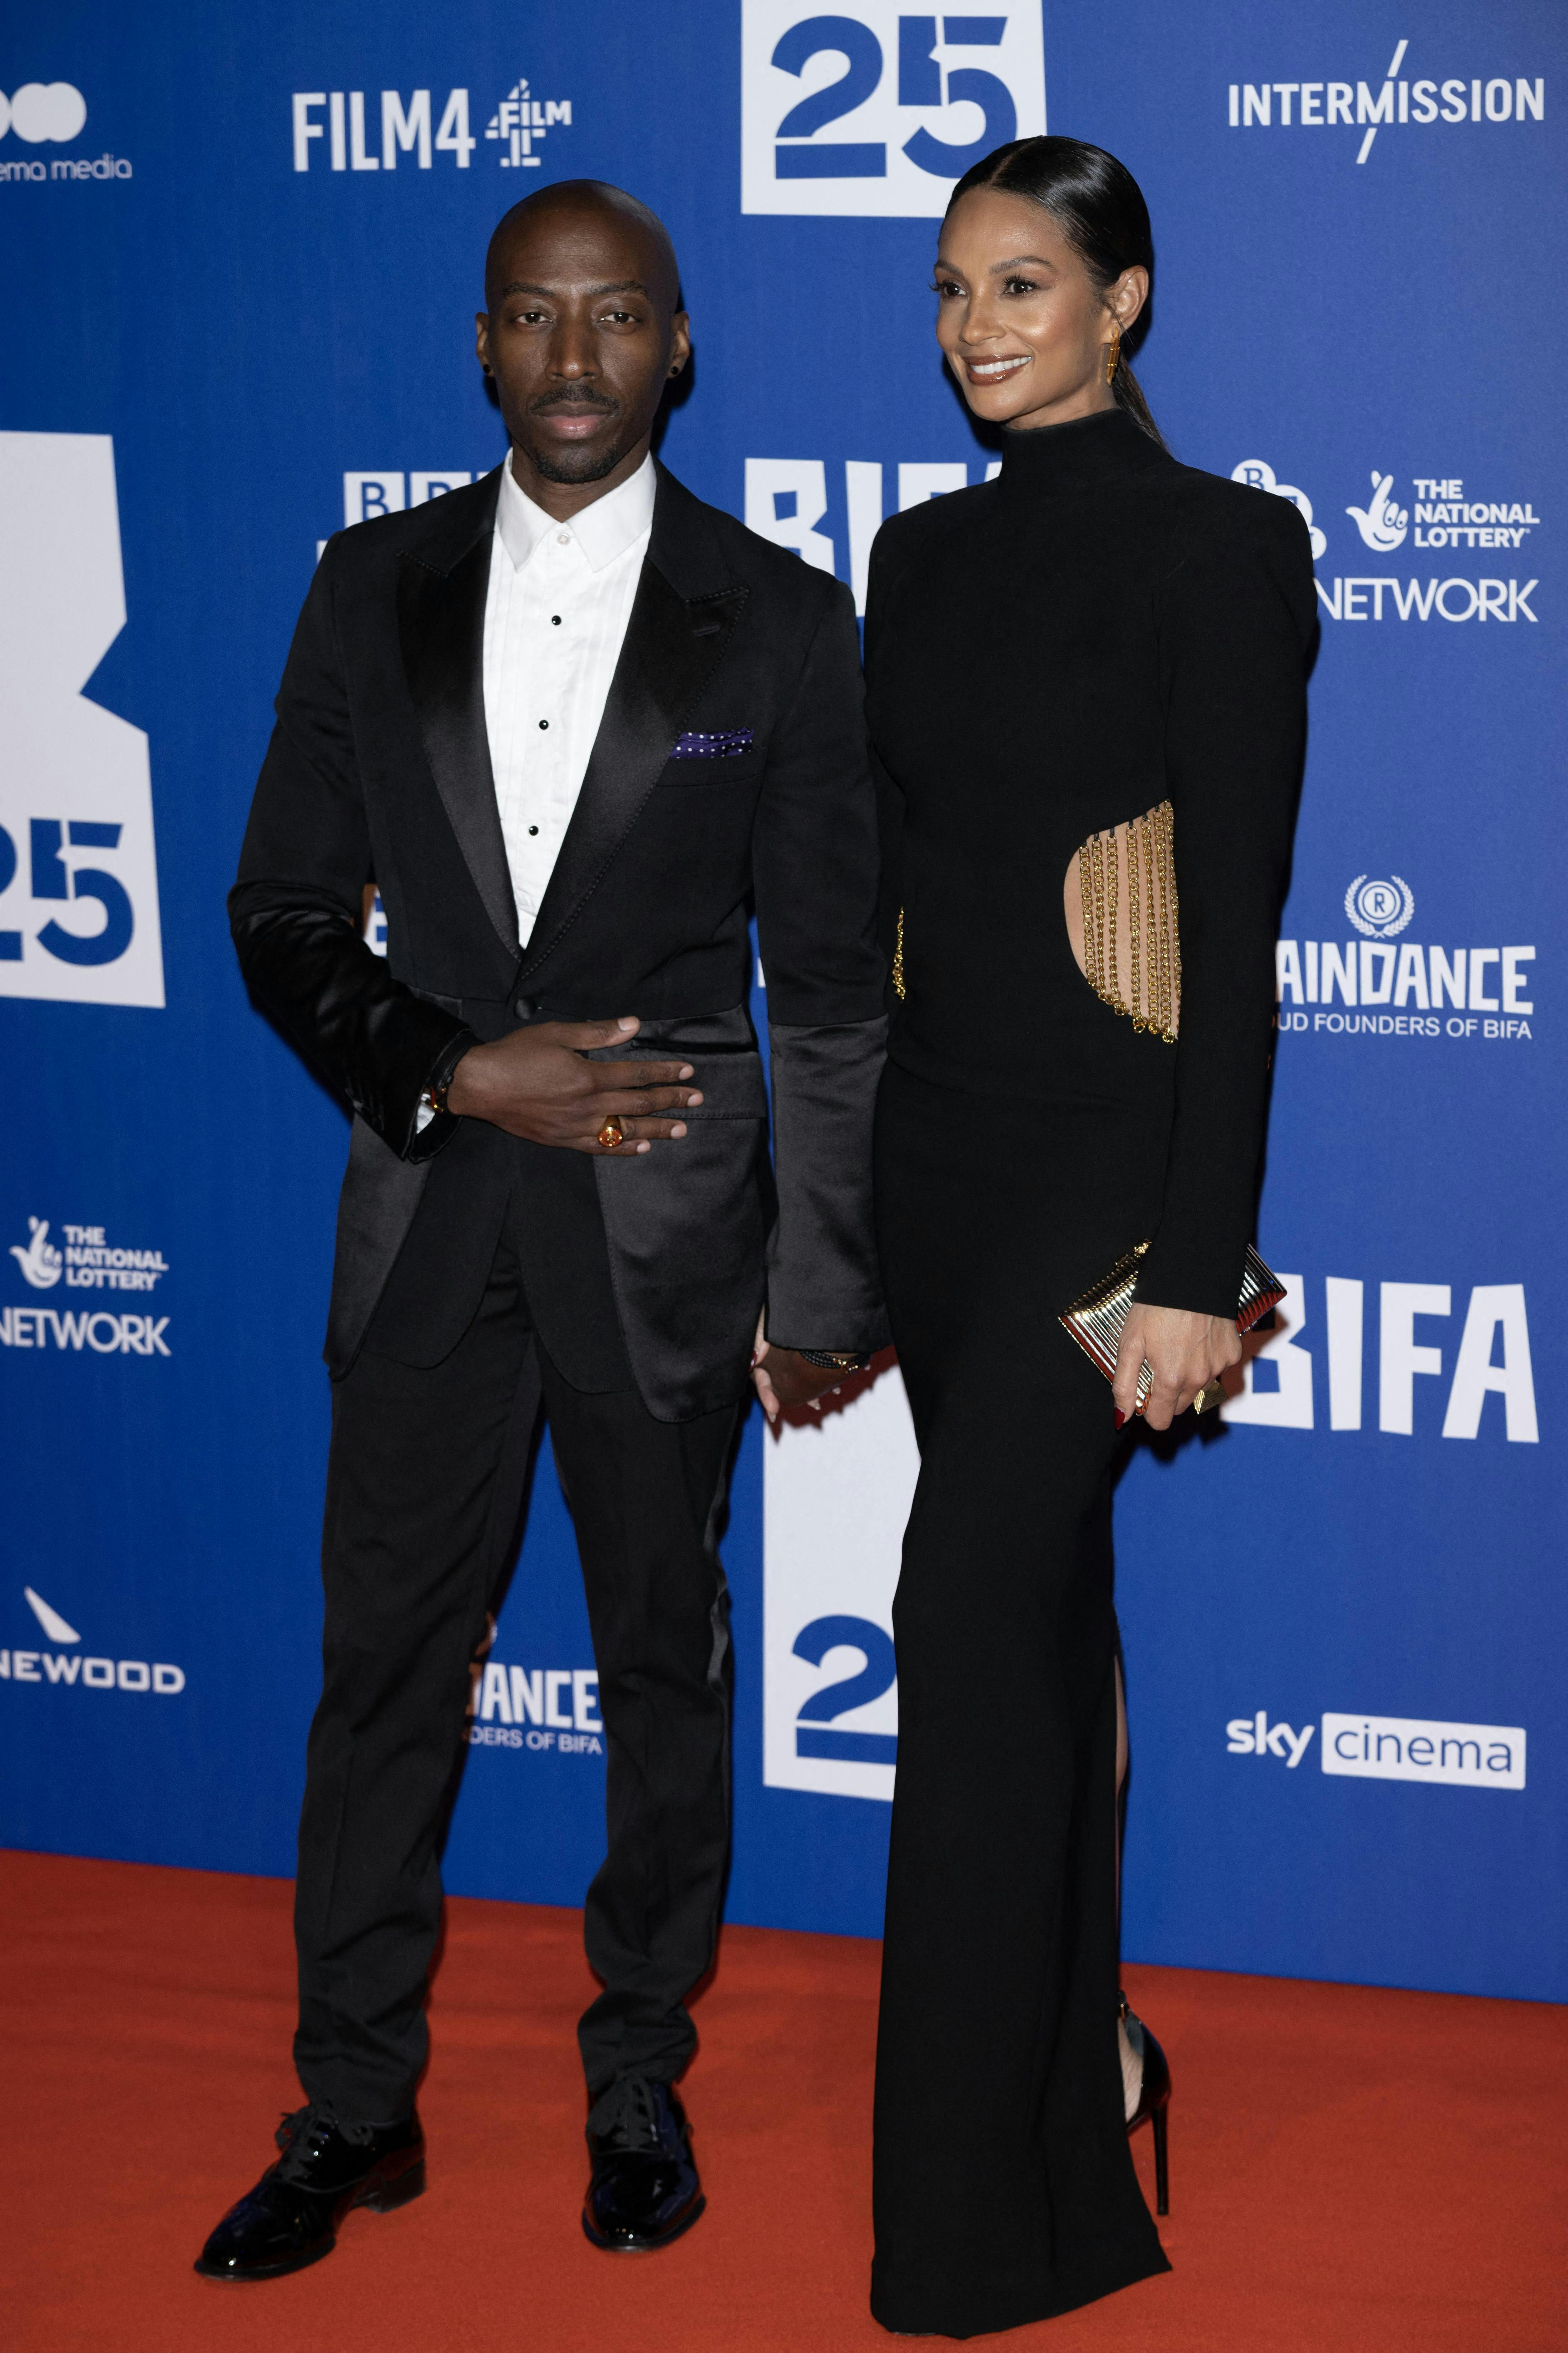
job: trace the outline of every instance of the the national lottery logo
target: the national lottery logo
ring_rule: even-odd
[[[1345,509],[1365,547],[1385,556],[1404,548],[1500,554],[1517,552],[1542,523],[1531,499],[1479,499],[1458,476],[1412,476],[1408,491],[1395,473],[1375,466],[1370,469],[1364,501],[1348,501]],[[1322,615],[1334,620],[1537,623],[1532,598],[1541,586],[1537,576],[1444,577],[1435,569],[1424,578],[1380,574],[1318,578],[1316,586]],[[1314,562],[1326,554],[1329,536],[1314,517],[1312,501],[1303,489],[1280,480],[1268,459],[1251,457],[1234,466],[1231,478],[1294,502],[1309,526]]]
[[[1530,124],[1544,121],[1545,77],[1469,75],[1431,78],[1409,76],[1406,61],[1411,41],[1399,39],[1384,76],[1379,79],[1230,81],[1227,91],[1228,127],[1243,131],[1342,129],[1361,133],[1354,158],[1358,166],[1367,163],[1381,127]]]
[[[184,1692],[186,1681],[184,1668],[172,1662],[85,1654],[82,1635],[55,1607],[29,1586],[23,1587],[23,1597],[48,1647],[0,1647],[0,1683],[63,1687],[72,1691],[173,1696]]]
[[[1372,879],[1363,874],[1353,879],[1347,891],[1344,902],[1346,913],[1353,925],[1366,936],[1385,940],[1396,936],[1406,928],[1414,913],[1414,896],[1408,885],[1397,874],[1386,880]]]
[[[56,1229],[49,1219],[27,1216],[27,1240],[7,1246],[24,1293],[88,1292],[148,1295],[171,1271],[162,1250],[113,1241],[103,1226],[65,1222]],[[69,1303],[61,1297],[58,1306],[8,1304],[0,1308],[0,1352],[19,1366],[30,1362],[33,1352],[118,1357],[170,1358],[169,1315]]]
[[[1381,552],[1389,552],[1404,544],[1408,526],[1408,512],[1398,506],[1392,495],[1393,475],[1380,475],[1375,468],[1372,472],[1372,494],[1366,508],[1352,504],[1345,511],[1354,520],[1364,544]]]
[[[995,7],[984,14],[910,14],[895,0],[857,0],[852,13],[819,13],[805,0],[742,0],[743,213],[941,216],[955,182],[994,148],[1016,137],[1042,134],[1047,127],[1041,8],[1037,5]]]
[[[29,1288],[43,1290],[53,1288],[60,1280],[64,1266],[62,1252],[48,1240],[48,1221],[28,1217],[29,1240],[26,1246],[11,1245],[10,1251]]]
[[[1415,477],[1413,480],[1415,548],[1518,549],[1541,522],[1531,501],[1482,499],[1468,493],[1460,477]],[[1354,522],[1363,543],[1377,552],[1390,552],[1405,544],[1410,527],[1410,511],[1400,503],[1393,475],[1371,470],[1372,492],[1366,507],[1351,504],[1345,510]]]
[[[66,1223],[59,1229],[63,1249],[50,1239],[50,1221],[28,1216],[28,1243],[10,1245],[10,1254],[30,1289],[51,1289],[64,1278],[67,1288],[151,1293],[170,1269],[160,1249],[110,1243],[104,1226]]]

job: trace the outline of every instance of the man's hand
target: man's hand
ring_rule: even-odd
[[[447,1107],[458,1115],[483,1119],[511,1134],[541,1144],[591,1153],[633,1156],[649,1152],[653,1141],[679,1139],[688,1133],[683,1122],[661,1114],[701,1104],[702,1093],[679,1082],[693,1077],[689,1062],[588,1061],[588,1050],[627,1042],[641,1024],[634,1018],[576,1023],[546,1022],[516,1030],[496,1042],[472,1047],[458,1065],[447,1090]],[[623,1142],[607,1145],[599,1142],[600,1130],[612,1116],[622,1125]]]
[[[769,1345],[764,1336],[765,1310],[759,1319],[752,1363],[752,1378],[760,1401],[770,1422],[776,1422],[782,1409],[805,1406],[820,1412],[820,1398],[826,1394],[838,1392],[843,1376],[836,1371],[809,1364],[797,1351]]]
[[[1147,1361],[1154,1376],[1142,1417],[1152,1430],[1163,1430],[1192,1401],[1199,1391],[1217,1382],[1222,1372],[1241,1360],[1244,1352],[1235,1320],[1135,1303],[1127,1314],[1112,1388],[1119,1424],[1137,1410],[1137,1384],[1142,1364]]]

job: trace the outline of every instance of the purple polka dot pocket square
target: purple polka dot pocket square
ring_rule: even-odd
[[[739,756],[751,749],[753,742],[753,731],[748,727],[704,733],[685,733],[679,737],[669,755],[672,761]]]

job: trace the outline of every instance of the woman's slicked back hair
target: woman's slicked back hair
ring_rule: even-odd
[[[1098,287],[1108,288],[1129,268],[1140,266],[1152,274],[1153,258],[1149,210],[1136,180],[1120,161],[1098,146],[1069,138],[1044,135],[1007,142],[979,162],[956,185],[947,210],[971,191],[986,187],[1026,197],[1050,212]],[[1115,399],[1157,443],[1165,446],[1124,354],[1112,385]]]

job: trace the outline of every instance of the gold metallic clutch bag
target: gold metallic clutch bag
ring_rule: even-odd
[[[1120,1260],[1058,1318],[1060,1322],[1108,1379],[1114,1379],[1119,1348],[1142,1261],[1152,1243],[1144,1240]],[[1250,1330],[1285,1297],[1285,1287],[1248,1244],[1236,1325],[1241,1334]],[[1224,1391],[1216,1382],[1199,1391],[1194,1409],[1196,1413],[1219,1403]],[[1153,1376],[1146,1361],[1141,1369],[1137,1393],[1138,1409],[1145,1404]]]

